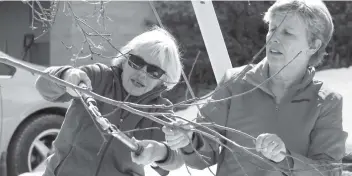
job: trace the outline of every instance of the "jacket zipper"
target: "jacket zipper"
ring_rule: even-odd
[[[277,119],[278,121],[279,115],[279,102],[278,104],[276,96],[274,96],[275,110],[276,121]]]
[[[59,163],[58,165],[54,170],[54,175],[58,176],[61,172],[60,172],[62,168],[61,168],[62,166],[65,162],[68,157],[69,156],[71,155],[75,146],[73,145],[72,144],[67,154]],[[71,143],[75,143],[77,136],[80,135],[81,131],[85,129],[88,126],[80,126],[77,132],[73,134],[77,134],[74,137],[72,141],[74,141]]]
[[[58,171],[61,171],[61,167],[66,160],[69,155],[71,155],[73,148],[73,146],[71,146],[68,153],[67,154],[59,163],[55,169],[54,171],[54,175],[58,176],[60,172]]]

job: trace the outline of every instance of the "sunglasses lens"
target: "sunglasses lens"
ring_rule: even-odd
[[[159,79],[164,73],[165,75],[165,71],[160,68],[157,66],[146,63],[143,58],[140,57],[135,55],[130,54],[129,61],[128,59],[128,64],[133,68],[137,70],[141,69],[142,68],[146,65],[147,65],[147,72],[149,76],[155,79]]]
[[[151,77],[159,79],[157,78],[159,78],[165,73],[162,69],[158,67],[153,65],[149,65],[147,69],[147,71],[151,76]]]
[[[130,55],[128,62],[131,67],[135,69],[140,69],[146,64],[143,59],[135,55]]]

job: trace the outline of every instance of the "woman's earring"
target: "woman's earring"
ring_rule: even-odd
[[[163,87],[167,87],[167,85],[165,81],[163,80],[161,80],[161,82],[160,86]]]

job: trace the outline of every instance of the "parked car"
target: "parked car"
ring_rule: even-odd
[[[59,131],[69,104],[67,103],[54,103],[46,101],[42,97],[37,91],[35,87],[35,82],[38,76],[31,73],[23,69],[14,67],[0,62],[0,157],[0,176],[16,176],[25,172],[31,172],[39,169],[43,169],[47,156],[51,154],[52,148],[52,143],[56,137]],[[40,70],[44,70],[45,67],[28,63],[24,61],[20,61],[24,63]],[[6,57],[10,59],[15,59],[1,52],[0,57]]]

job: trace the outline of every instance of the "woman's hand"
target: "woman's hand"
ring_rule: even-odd
[[[186,132],[172,128],[164,126],[162,129],[162,130],[165,134],[165,138],[168,145],[172,150],[176,150],[180,148],[182,148],[190,144],[193,133],[192,131]],[[182,121],[178,121],[173,123],[174,126],[181,126],[186,129],[189,129],[194,128],[190,125],[183,125],[186,123]]]
[[[286,153],[286,148],[284,143],[281,139],[280,137],[279,137],[275,134],[270,134],[266,133],[258,136],[256,140],[256,148],[257,152],[261,152],[265,157],[277,163],[282,161],[285,157],[286,156],[281,153]]]
[[[80,83],[84,83],[86,87],[90,90],[92,89],[91,81],[87,74],[83,71],[79,69],[75,68],[72,68],[65,71],[62,77],[63,80],[68,82],[74,85],[79,86],[80,86]],[[74,90],[68,87],[67,88],[67,93],[68,93],[72,96],[76,97],[78,96]]]
[[[133,138],[132,138],[137,144],[143,146],[144,149],[141,154],[137,156],[134,152],[131,152],[131,155],[132,161],[136,163],[137,164],[143,165],[147,165],[152,163],[156,161],[160,161],[166,159],[167,155],[167,150],[166,146],[162,143],[152,140],[142,140],[140,141]]]

